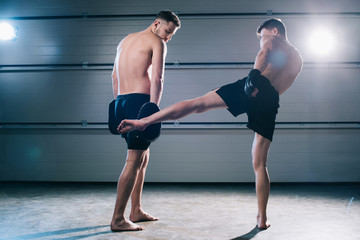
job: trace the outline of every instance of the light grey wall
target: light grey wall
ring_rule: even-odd
[[[0,180],[43,181],[116,181],[124,163],[126,155],[126,145],[116,136],[110,136],[106,130],[20,130],[2,131],[0,139],[2,157],[0,163]],[[163,130],[162,136],[151,147],[151,155],[146,178],[148,182],[251,182],[255,179],[252,170],[250,151],[253,133],[246,129],[217,130]],[[268,159],[270,175],[273,182],[330,182],[359,181],[359,151],[360,135],[358,130],[301,129],[297,130],[277,129]]]
[[[256,27],[269,17],[265,13],[270,10],[287,24],[289,41],[301,51],[305,62],[304,69],[292,87],[282,95],[275,134],[269,157],[269,166],[272,182],[327,182],[360,181],[360,120],[359,39],[356,34],[360,31],[359,3],[354,0],[340,1],[207,1],[158,1],[150,7],[145,0],[131,1],[98,1],[38,1],[32,4],[27,1],[0,1],[0,14],[19,27],[18,40],[10,42],[0,42],[0,147],[0,181],[20,180],[33,181],[116,181],[124,163],[126,155],[126,145],[120,137],[110,135],[106,129],[107,105],[112,98],[111,79],[111,68],[118,42],[130,32],[143,30],[152,22],[152,16],[161,9],[171,9],[180,13],[182,27],[168,44],[168,51],[164,93],[161,108],[181,100],[196,97],[222,85],[234,81],[247,75],[259,47],[255,33]],[[250,149],[254,133],[244,127],[245,116],[234,118],[225,110],[215,110],[207,113],[187,117],[174,125],[165,125],[159,140],[152,145],[150,164],[148,168],[147,181],[156,182],[251,182],[254,178],[251,166]],[[309,50],[306,35],[312,28],[331,23],[338,41],[335,53],[325,58],[318,58]],[[197,124],[182,127],[184,122]],[[234,125],[209,124],[228,122]],[[110,18],[98,15],[118,15]],[[40,20],[32,17],[45,17]]]
[[[107,104],[112,99],[111,70],[66,70],[68,71],[0,72],[0,96],[5,100],[1,102],[1,110],[0,121],[12,123],[37,122],[51,122],[58,123],[64,122],[79,123],[83,120],[90,122],[105,122],[107,118]],[[283,122],[306,122],[321,121],[325,122],[340,121],[360,121],[360,96],[358,92],[360,88],[359,68],[311,68],[305,66],[299,77],[291,88],[281,96],[279,114],[276,121]],[[163,108],[181,100],[192,98],[205,94],[210,90],[234,81],[245,76],[250,69],[183,69],[179,70],[169,69],[166,72],[163,98],[160,106]],[[189,116],[180,121],[193,122],[242,122],[247,120],[244,116],[236,118],[221,109],[202,114]]]

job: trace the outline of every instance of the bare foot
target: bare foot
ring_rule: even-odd
[[[137,231],[144,230],[145,228],[141,226],[137,225],[132,222],[125,219],[119,222],[115,222],[117,223],[112,222],[110,227],[112,232],[129,231]]]
[[[135,213],[131,213],[130,218],[131,221],[134,222],[151,221],[156,221],[160,219],[155,217],[154,217],[145,212],[144,213],[141,209],[139,212]]]
[[[258,221],[257,225],[258,229],[263,230],[265,230],[270,227],[271,224],[268,222],[266,218],[263,220],[258,217],[257,219]]]

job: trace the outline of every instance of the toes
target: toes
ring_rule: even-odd
[[[146,213],[141,213],[143,214],[138,214],[130,215],[130,220],[133,222],[152,221],[156,221],[160,219],[155,217],[154,217]]]
[[[110,225],[110,229],[114,232],[131,231],[138,231],[145,230],[145,228],[136,224],[130,221],[122,221],[119,223],[113,223]]]
[[[266,222],[265,224],[258,224],[257,227],[259,230],[265,230],[270,227],[270,223]]]

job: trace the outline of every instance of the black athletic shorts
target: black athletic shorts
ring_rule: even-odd
[[[140,108],[146,103],[150,101],[150,95],[146,94],[136,93],[131,93],[133,94],[118,95],[115,104],[115,111],[116,121],[120,122],[125,119],[137,119]],[[139,138],[137,130],[132,132],[121,135],[127,142],[128,149],[141,150],[146,150],[150,146],[150,142],[142,140]]]
[[[275,121],[279,106],[279,95],[278,93],[271,84],[269,80],[263,76],[260,76],[261,80],[257,87],[259,91],[255,97],[251,97],[245,93],[244,88],[246,77],[233,83],[222,86],[216,92],[223,100],[227,106],[230,113],[235,117],[241,114],[246,113],[248,117],[248,122],[247,127],[266,138],[272,142],[275,125]]]

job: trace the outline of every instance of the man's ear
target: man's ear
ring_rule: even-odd
[[[275,27],[272,29],[272,33],[275,35],[279,35],[280,34],[278,29]]]
[[[160,25],[160,21],[159,20],[155,20],[153,24],[154,24],[155,27],[158,27]]]

